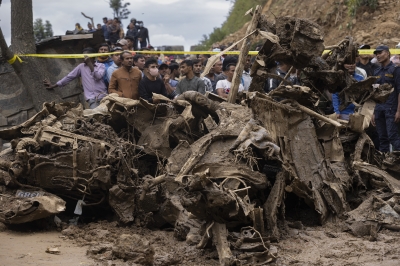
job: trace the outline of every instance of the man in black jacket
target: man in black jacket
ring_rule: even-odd
[[[145,62],[144,71],[144,76],[139,85],[139,93],[140,97],[146,100],[150,103],[156,104],[159,103],[159,100],[153,98],[153,93],[164,95],[166,97],[168,97],[167,91],[164,82],[159,77],[158,64],[156,59],[150,59]]]
[[[139,30],[138,39],[140,43],[140,48],[146,48],[149,43],[150,46],[149,34],[148,29],[144,27],[143,22],[139,24]],[[148,44],[147,42],[148,40]]]

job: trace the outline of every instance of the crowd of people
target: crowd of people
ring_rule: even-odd
[[[149,32],[147,28],[144,25],[143,21],[138,21],[134,18],[131,19],[130,22],[125,31],[119,18],[110,19],[104,16],[103,21],[103,25],[99,23],[95,27],[89,21],[85,30],[79,23],[75,23],[75,30],[71,32],[72,34],[85,33],[92,33],[97,31],[101,31],[106,43],[111,47],[114,47],[118,42],[123,40],[132,42],[132,49],[136,51],[140,49],[148,49],[152,48],[150,43]]]
[[[95,58],[85,55],[84,62],[80,64],[66,76],[53,85],[49,80],[44,80],[45,88],[50,89],[64,86],[76,78],[81,77],[85,98],[90,108],[96,108],[100,103],[101,99],[110,93],[115,93],[122,97],[137,100],[141,98],[153,104],[159,103],[158,98],[153,97],[153,92],[172,99],[187,91],[196,91],[202,94],[207,92],[216,94],[222,98],[227,98],[231,88],[235,70],[238,62],[238,56],[221,56],[203,77],[200,77],[209,59],[210,54],[202,54],[195,56],[189,56],[181,61],[170,60],[166,62],[164,57],[152,54],[135,54],[134,49],[134,37],[116,40],[115,45],[111,46],[107,43],[100,44],[97,51],[89,47],[83,50],[84,55],[97,52],[106,54]],[[383,152],[388,152],[391,144],[393,149],[400,151],[400,138],[398,125],[400,121],[400,107],[398,98],[400,94],[400,61],[398,55],[391,56],[388,46],[382,45],[375,48],[373,56],[361,54],[354,62],[345,62],[344,69],[357,81],[363,80],[370,76],[379,76],[377,84],[390,83],[395,89],[385,103],[376,106],[372,124],[376,126],[377,138],[373,139],[376,146]],[[295,85],[302,85],[302,72],[284,62],[276,62],[275,73]],[[331,113],[335,113],[339,119],[348,120],[350,115],[356,110],[354,104],[350,104],[343,109],[338,108],[341,104],[338,94],[330,94],[326,92],[333,105]],[[240,81],[239,92],[249,90],[252,78],[250,74],[251,65],[255,58],[248,55]],[[281,84],[282,79],[268,78],[265,83],[264,91],[267,93],[277,88]],[[359,49],[370,49],[370,45],[362,45]],[[109,52],[114,52],[110,57]],[[400,48],[400,43],[396,48]]]

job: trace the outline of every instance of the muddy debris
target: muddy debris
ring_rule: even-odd
[[[162,103],[154,105],[144,100],[131,100],[111,94],[104,98],[98,108],[85,111],[80,104],[66,103],[46,103],[41,111],[22,124],[0,131],[0,138],[11,142],[11,147],[0,153],[0,222],[6,224],[23,223],[51,216],[65,210],[65,203],[75,210],[75,225],[67,225],[65,218],[60,226],[65,237],[79,240],[88,247],[88,256],[101,260],[118,259],[144,265],[170,265],[184,263],[185,257],[168,253],[157,253],[153,243],[138,234],[120,231],[120,226],[157,229],[173,228],[173,235],[177,240],[185,241],[189,249],[213,249],[221,265],[264,265],[277,260],[280,252],[273,242],[279,241],[286,230],[297,236],[304,229],[302,221],[286,221],[286,208],[291,204],[287,199],[292,198],[305,204],[320,224],[339,219],[346,222],[348,231],[357,236],[369,236],[374,240],[379,229],[400,230],[400,178],[398,168],[400,153],[380,154],[365,131],[369,126],[375,104],[385,101],[393,89],[386,84],[374,88],[375,76],[358,83],[344,70],[344,64],[357,56],[357,46],[350,36],[331,48],[331,52],[321,56],[324,49],[322,30],[318,25],[305,19],[283,17],[268,25],[268,36],[253,65],[250,91],[241,96],[241,104],[233,104],[223,101],[214,101],[215,96],[187,91],[172,101],[160,95],[155,95]],[[267,94],[261,92],[267,77],[275,77],[268,67],[275,61],[282,61],[302,70],[302,86],[295,86],[284,80],[277,89]],[[357,109],[348,122],[325,114],[323,95],[338,91],[343,103],[356,103]],[[91,210],[115,214],[115,229],[83,226],[78,218]]]

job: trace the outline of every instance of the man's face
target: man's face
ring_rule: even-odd
[[[169,70],[167,66],[163,65],[165,66],[163,66],[159,68],[159,72],[163,77],[166,73],[167,75],[167,70]]]
[[[188,66],[185,64],[181,64],[180,67],[180,71],[182,75],[187,75],[191,70],[192,72],[192,67]]]
[[[230,66],[229,67],[225,72],[225,76],[226,75],[228,80],[232,80],[233,78],[233,77],[235,70],[236,66],[232,66],[234,65]]]
[[[250,68],[251,66],[251,57],[247,57],[246,62],[244,68],[247,72]]]
[[[129,48],[133,47],[133,43],[130,39],[126,39],[128,43],[127,45],[128,47]]]
[[[97,28],[99,31],[102,27],[101,24],[97,24]]]
[[[193,72],[196,74],[200,74],[202,70],[202,66],[201,62],[198,63],[193,65]]]
[[[199,60],[202,62],[203,62],[207,59],[204,55],[200,54],[199,56]]]
[[[136,65],[139,69],[143,70],[144,68],[145,63],[145,59],[143,58],[139,58],[137,62],[135,62],[135,67]]]
[[[351,74],[352,74],[356,71],[355,70],[356,65],[354,64],[344,64],[344,68]]]
[[[222,73],[222,63],[221,61],[217,61],[214,66],[214,71],[217,75],[218,74]]]
[[[388,51],[384,50],[382,51],[380,51],[376,53],[376,57],[378,62],[381,64],[386,61],[389,60],[390,56],[390,53]]]
[[[101,46],[98,51],[100,53],[108,53],[109,51],[108,47],[106,46]]]
[[[103,19],[103,23],[107,23],[109,21],[107,19]]]
[[[113,54],[112,57],[113,62],[117,65],[120,65],[121,64],[120,55],[121,54]]]
[[[151,64],[148,66],[149,67],[145,69],[148,74],[150,74],[150,70],[153,69],[154,70],[158,68],[158,65],[156,64]]]
[[[132,67],[133,63],[133,56],[129,53],[124,53],[123,56],[122,66],[127,67]]]

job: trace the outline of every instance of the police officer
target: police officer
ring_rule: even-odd
[[[385,103],[376,105],[372,122],[376,127],[379,137],[380,146],[379,149],[383,152],[389,152],[389,147],[392,143],[393,150],[400,151],[400,137],[398,129],[398,124],[400,121],[400,107],[399,103],[400,83],[400,67],[396,67],[390,60],[390,52],[388,47],[384,45],[379,45],[374,52],[374,53],[381,66],[374,71],[374,76],[378,76],[380,77],[377,81],[378,84],[382,84],[386,83],[390,84],[394,87],[394,91],[389,96]]]

